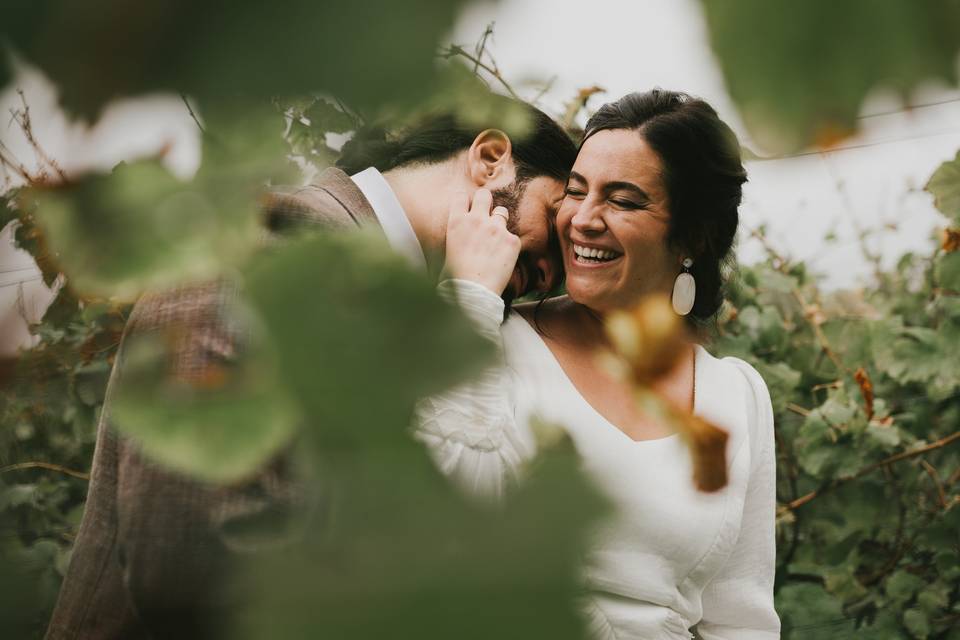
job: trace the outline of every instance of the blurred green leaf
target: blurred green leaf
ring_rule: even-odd
[[[942,163],[937,169],[926,184],[925,189],[934,196],[934,202],[937,209],[951,220],[954,225],[960,226],[960,151],[953,160]]]
[[[323,456],[320,464],[337,469],[336,510],[318,531],[307,530],[299,547],[256,560],[241,579],[254,588],[256,607],[241,615],[234,637],[257,638],[349,637],[354,639],[392,637],[484,639],[506,637],[584,638],[583,623],[574,606],[580,592],[579,561],[592,521],[603,512],[603,502],[581,473],[578,455],[568,449],[542,452],[524,483],[502,509],[474,504],[457,496],[427,460],[425,451],[398,446]]]
[[[225,111],[217,112],[217,122],[204,148],[203,164],[194,179],[184,182],[173,177],[156,159],[118,165],[110,175],[93,175],[67,185],[31,189],[20,196],[44,230],[44,238],[74,286],[83,293],[131,300],[148,288],[169,288],[182,281],[212,278],[243,262],[262,236],[258,224],[257,195],[270,177],[288,175],[279,127],[271,113],[271,126],[265,124],[261,113],[253,109],[245,117],[237,118]]]
[[[246,292],[275,342],[282,377],[297,398],[310,422],[311,432],[323,442],[335,441],[338,445],[408,440],[405,428],[417,399],[443,390],[479,370],[492,354],[491,346],[478,336],[458,309],[440,299],[426,275],[412,272],[408,264],[390,250],[381,235],[357,233],[300,239],[257,258],[247,270]]]
[[[440,37],[448,32],[461,4],[460,0],[415,0],[399,3],[382,0],[358,3],[298,0],[278,6],[250,0],[199,2],[180,0],[145,0],[132,5],[121,0],[101,0],[80,4],[66,0],[15,0],[6,3],[1,36],[30,61],[41,67],[59,87],[64,105],[81,114],[92,118],[109,99],[164,90],[186,93],[197,98],[202,106],[245,99],[260,99],[328,91],[360,106],[372,106],[400,96],[417,96],[431,83],[433,60]]]
[[[889,0],[879,3],[868,0],[851,0],[839,3],[828,0],[813,0],[799,4],[758,0],[722,2],[702,1],[709,33],[728,88],[753,137],[767,150],[781,153],[813,143],[828,145],[856,128],[856,117],[867,94],[875,88],[890,88],[905,95],[928,80],[956,83],[956,57],[960,47],[960,5],[950,1],[915,2],[911,0]]]
[[[206,367],[199,378],[182,376],[172,368],[177,363],[179,328],[173,325],[167,332],[130,334],[120,356],[118,384],[111,403],[111,423],[115,428],[133,438],[146,453],[169,467],[184,471],[206,480],[224,482],[242,479],[254,471],[291,439],[299,422],[296,406],[280,383],[276,360],[267,339],[235,303],[221,310],[234,323],[244,323],[247,337],[234,353],[220,353],[212,345],[204,359]]]
[[[939,286],[950,291],[960,291],[960,251],[946,254],[940,257],[936,265],[936,276]]]

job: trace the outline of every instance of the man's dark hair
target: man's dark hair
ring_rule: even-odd
[[[477,135],[487,129],[508,129],[499,120],[517,106],[529,115],[529,128],[523,136],[511,136],[512,155],[516,168],[518,184],[522,185],[530,179],[544,175],[565,183],[577,154],[576,145],[557,123],[544,113],[531,105],[507,98],[498,96],[493,99],[497,114],[481,122],[464,123],[452,113],[428,114],[411,127],[397,133],[389,132],[383,127],[370,127],[359,130],[343,147],[337,166],[350,175],[372,166],[381,171],[418,163],[431,164],[442,162],[470,147]]]
[[[738,224],[738,209],[747,175],[742,163],[739,144],[735,135],[708,103],[684,93],[655,89],[647,92],[629,94],[616,101],[603,105],[589,120],[585,128],[584,141],[601,130],[635,130],[660,157],[670,214],[667,241],[675,248],[686,252],[695,262],[690,270],[696,281],[696,300],[689,316],[693,320],[706,320],[716,313],[723,299],[722,265],[729,259]]]

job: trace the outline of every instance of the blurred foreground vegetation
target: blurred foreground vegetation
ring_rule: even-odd
[[[581,637],[578,623],[562,602],[576,591],[575,563],[600,502],[579,476],[570,450],[552,451],[502,514],[465,503],[451,491],[404,432],[414,397],[447,387],[478,369],[489,355],[457,314],[434,298],[431,283],[408,271],[373,238],[307,238],[265,249],[256,226],[256,192],[265,185],[298,181],[295,165],[326,166],[337,157],[326,134],[350,132],[361,122],[400,121],[426,108],[453,107],[468,116],[486,108],[474,70],[499,87],[501,78],[483,72],[484,47],[446,50],[455,64],[435,65],[436,48],[460,3],[420,0],[405,7],[381,0],[356,8],[295,1],[284,11],[250,2],[193,5],[152,0],[121,14],[119,0],[98,0],[98,12],[63,2],[16,2],[6,11],[3,37],[62,87],[65,107],[90,119],[112,98],[155,90],[182,91],[203,118],[204,164],[191,182],[176,181],[156,158],[123,165],[109,175],[60,176],[54,162],[7,198],[0,225],[17,220],[17,242],[36,258],[48,283],[62,282],[57,299],[34,330],[39,342],[4,368],[0,405],[0,551],[17,561],[0,574],[0,609],[11,638],[40,634],[56,594],[82,510],[98,412],[130,303],[142,290],[207,277],[232,277],[244,291],[244,310],[260,337],[247,362],[231,370],[215,394],[187,394],[162,383],[163,345],[142,345],[137,387],[122,402],[136,438],[160,459],[215,482],[232,482],[293,441],[306,486],[342,492],[334,521],[300,523],[311,541],[270,555],[248,575],[262,605],[246,612],[234,637],[380,636],[414,628],[424,637],[495,637],[506,628],[522,637]],[[822,292],[814,275],[770,246],[766,263],[739,268],[711,350],[718,355],[737,355],[756,365],[771,388],[778,434],[778,605],[786,638],[960,638],[960,449],[960,359],[960,156],[937,171],[928,186],[946,220],[928,255],[908,255],[860,292]],[[834,142],[853,131],[861,99],[876,85],[908,90],[930,77],[956,83],[957,2],[811,3],[796,7],[758,1],[703,3],[712,40],[732,92],[754,134],[773,151]],[[587,89],[563,118],[572,131],[591,94]],[[131,34],[159,33],[158,38],[115,38],[119,24]],[[353,571],[337,573],[329,558],[341,558]],[[816,51],[844,64],[820,64]],[[199,433],[198,414],[211,429]]]

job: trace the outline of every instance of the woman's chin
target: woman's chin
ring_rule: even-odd
[[[610,293],[609,288],[601,285],[601,283],[587,279],[574,278],[566,280],[566,291],[571,300],[586,307],[598,310],[609,306],[609,299]]]

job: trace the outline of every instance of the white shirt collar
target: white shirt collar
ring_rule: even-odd
[[[402,206],[386,179],[375,167],[370,167],[350,177],[369,202],[393,250],[406,258],[416,268],[427,271],[427,263],[421,246]]]

